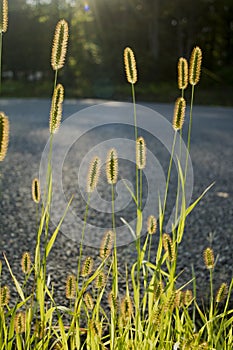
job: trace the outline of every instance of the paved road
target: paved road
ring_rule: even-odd
[[[194,184],[193,199],[197,197],[210,183],[215,182],[214,186],[188,219],[184,238],[180,251],[181,259],[179,265],[180,270],[185,268],[184,279],[190,276],[190,267],[193,263],[201,283],[207,279],[207,274],[203,266],[202,259],[203,249],[211,243],[218,258],[216,269],[216,287],[222,282],[229,282],[232,277],[233,237],[233,108],[211,107],[204,107],[196,106],[194,110],[192,135],[191,156],[194,172]],[[29,99],[1,99],[0,108],[9,116],[11,127],[9,151],[5,160],[0,166],[1,176],[0,245],[0,251],[4,251],[12,259],[16,270],[20,269],[19,265],[20,257],[25,250],[32,251],[36,236],[35,207],[31,200],[31,180],[38,175],[38,165],[49,135],[48,130],[48,124],[50,104],[49,100]],[[61,278],[62,271],[69,272],[75,268],[78,245],[64,237],[60,235],[51,256],[50,268],[54,278],[65,280],[65,276]],[[82,139],[77,148],[72,149],[70,159],[68,153],[64,168],[69,167],[74,152],[78,158],[84,156],[86,147],[90,147],[90,143],[95,141],[94,145],[101,141],[102,136],[108,133],[108,137],[119,137],[121,129],[106,126],[100,133],[100,140],[97,132],[90,134],[86,141]],[[84,100],[68,100],[64,105],[64,120],[77,111],[104,101]],[[75,179],[78,173],[75,165],[64,177],[64,188],[71,194],[76,184]],[[165,104],[149,104],[144,104],[163,115],[168,120],[172,120],[173,106]],[[131,246],[120,249],[123,253],[132,250]],[[160,161],[162,166],[166,165],[166,157]],[[187,121],[184,128],[184,134],[187,135]],[[165,151],[161,148],[156,155],[160,155]],[[148,142],[153,148],[153,140]],[[105,114],[102,119],[107,122]],[[82,142],[83,149],[79,148]],[[83,208],[78,209],[83,213]]]

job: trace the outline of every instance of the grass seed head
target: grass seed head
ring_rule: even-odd
[[[163,282],[161,281],[159,282],[155,285],[154,292],[154,298],[155,300],[159,300],[159,299],[162,294],[164,289],[163,284]]]
[[[125,321],[130,319],[132,315],[133,311],[133,309],[132,302],[130,296],[127,295],[122,299],[120,307],[121,313],[122,316]]]
[[[106,276],[104,272],[100,272],[97,276],[95,280],[95,288],[100,289],[104,287],[106,283]]]
[[[8,286],[3,286],[2,288],[1,286],[0,293],[0,306],[4,306],[8,305],[10,298],[10,291]]]
[[[92,256],[91,258],[90,256],[86,258],[82,266],[81,275],[82,277],[86,277],[91,274],[92,270],[93,270],[93,266],[94,262]]]
[[[172,123],[174,130],[179,130],[182,128],[184,121],[185,116],[186,102],[184,98],[182,97],[180,97],[176,100],[175,105],[173,119],[173,123]]]
[[[157,326],[159,326],[161,321],[162,310],[161,306],[156,305],[153,309],[152,314],[152,323]]]
[[[214,267],[214,254],[213,250],[209,247],[207,248],[206,248],[203,255],[204,257],[204,262],[206,266],[207,269],[213,269]]]
[[[96,320],[90,320],[89,326],[92,334],[97,337],[100,338],[102,334],[102,326],[101,322],[100,322]]]
[[[149,234],[153,234],[156,233],[157,226],[157,222],[155,217],[152,215],[151,214],[148,218],[147,223],[147,230]]]
[[[40,201],[40,184],[38,178],[34,178],[32,182],[32,198],[35,203],[39,203]]]
[[[165,303],[164,310],[166,311],[170,311],[172,312],[175,306],[175,303],[176,293],[172,293],[167,299]]]
[[[113,244],[113,239],[114,235],[113,231],[110,230],[106,232],[102,240],[100,250],[100,255],[101,259],[105,259],[110,256]]]
[[[68,23],[63,19],[57,23],[54,36],[52,50],[51,59],[51,63],[53,70],[57,70],[62,68],[64,66],[66,53],[67,49],[68,39],[69,34],[68,33]]]
[[[184,305],[189,306],[193,299],[193,295],[192,290],[188,289],[184,291],[183,294],[183,301]]]
[[[216,298],[215,299],[216,303],[219,303],[223,301],[226,297],[228,293],[228,285],[226,283],[222,283],[216,294]]]
[[[87,184],[87,193],[90,193],[94,191],[97,185],[99,179],[100,171],[100,158],[98,157],[94,157],[90,164],[88,173]]]
[[[143,137],[138,137],[136,141],[136,164],[139,170],[140,169],[144,169],[146,165],[146,146],[145,141]]]
[[[29,252],[25,252],[22,257],[21,262],[21,264],[22,270],[24,274],[28,274],[30,272],[31,264],[31,259],[30,254]]]
[[[195,85],[199,82],[200,78],[201,69],[202,57],[202,52],[200,48],[199,47],[195,47],[192,52],[190,60],[189,80],[189,81],[191,85]]]
[[[75,298],[76,290],[76,279],[74,275],[72,274],[71,274],[67,277],[66,284],[66,297],[67,299],[71,299]]]
[[[171,262],[174,261],[175,258],[174,245],[172,241],[172,240],[168,234],[164,233],[163,236],[163,246],[168,255],[168,258]]]
[[[127,81],[131,84],[135,84],[137,81],[137,73],[136,62],[134,54],[131,48],[127,47],[124,50],[124,62],[126,75]]]
[[[1,32],[4,33],[7,31],[8,25],[8,0],[2,0],[1,12],[0,29]]]
[[[50,124],[49,122],[50,133],[53,134],[57,132],[59,128],[61,122],[62,114],[62,106],[64,98],[64,89],[62,85],[63,84],[58,84],[55,88],[52,99],[51,107],[50,112]]]
[[[14,324],[15,333],[18,334],[24,333],[26,328],[26,321],[25,314],[24,312],[20,312],[15,315]]]
[[[9,122],[8,117],[3,113],[5,112],[0,112],[0,161],[3,161],[6,155],[8,147],[9,139]]]
[[[110,149],[107,155],[106,164],[106,174],[107,180],[109,184],[116,184],[117,180],[118,172],[118,159],[116,150],[113,148],[111,149]]]
[[[188,63],[186,59],[182,57],[180,57],[178,63],[178,88],[183,90],[187,88],[188,84]]]
[[[88,310],[93,310],[94,306],[93,298],[92,297],[90,293],[88,292],[86,292],[84,296],[84,301],[86,306]]]
[[[114,292],[112,290],[108,295],[108,302],[111,309],[112,310],[116,310],[118,307],[118,303]]]

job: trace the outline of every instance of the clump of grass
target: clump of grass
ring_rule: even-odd
[[[136,174],[135,193],[130,190],[135,206],[137,218],[136,227],[130,229],[136,241],[137,258],[130,269],[125,265],[125,277],[119,272],[117,256],[117,229],[115,223],[114,191],[119,172],[117,150],[113,148],[109,150],[106,159],[106,181],[112,188],[112,229],[107,231],[102,239],[97,262],[90,255],[83,261],[83,242],[91,197],[97,185],[100,173],[100,160],[97,156],[92,159],[87,176],[87,200],[77,265],[77,272],[68,274],[64,288],[64,298],[68,300],[70,306],[58,305],[54,299],[54,291],[47,282],[47,260],[72,199],[58,225],[50,236],[48,235],[50,224],[50,210],[52,198],[52,167],[51,163],[53,134],[58,131],[62,115],[62,108],[64,89],[61,84],[57,84],[58,72],[64,65],[68,38],[68,23],[64,20],[60,20],[56,28],[53,44],[51,62],[55,75],[50,117],[50,152],[48,162],[47,181],[44,193],[44,203],[40,201],[40,182],[36,177],[32,183],[32,197],[39,211],[37,239],[34,258],[27,251],[23,255],[21,264],[24,280],[22,284],[17,279],[6,256],[4,258],[14,284],[18,297],[10,302],[10,290],[7,285],[1,286],[2,263],[0,261],[0,349],[17,349],[28,350],[63,349],[67,350],[84,349],[109,349],[113,350],[130,349],[220,349],[232,350],[233,340],[232,328],[233,312],[229,305],[233,284],[221,283],[214,299],[213,290],[213,274],[216,263],[212,248],[206,248],[203,255],[205,265],[210,275],[210,292],[209,305],[201,307],[196,299],[195,279],[193,275],[194,291],[187,287],[190,281],[178,288],[176,267],[178,259],[179,248],[184,232],[186,218],[191,212],[206,192],[205,190],[193,204],[186,206],[185,199],[185,187],[187,168],[187,161],[185,171],[179,168],[177,191],[177,197],[182,196],[180,220],[175,222],[171,233],[164,233],[164,218],[168,193],[174,148],[177,133],[182,132],[186,103],[184,92],[190,81],[192,92],[188,136],[188,152],[190,148],[194,87],[200,79],[202,53],[199,47],[194,48],[189,65],[185,58],[180,58],[178,64],[178,87],[181,91],[181,96],[176,100],[173,119],[174,137],[172,153],[168,169],[164,202],[160,204],[158,221],[152,213],[147,220],[147,234],[142,238],[142,176],[146,163],[146,143],[143,137],[138,137],[135,95],[135,84],[138,78],[135,57],[131,48],[124,49],[124,61],[127,81],[131,84],[134,109],[133,115],[135,127],[135,156]],[[8,120],[2,111],[0,117],[0,146],[2,161],[5,157],[8,141]],[[156,254],[151,256],[152,240],[155,234],[160,236]],[[121,277],[125,286],[124,293],[120,292],[118,283]],[[41,245],[41,238],[44,233],[45,245]],[[179,200],[176,204],[178,213]],[[31,287],[29,280],[34,280]]]

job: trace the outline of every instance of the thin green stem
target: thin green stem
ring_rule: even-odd
[[[184,179],[186,184],[186,179],[188,168],[188,158],[190,151],[191,136],[192,122],[193,112],[194,94],[194,85],[192,85],[191,101],[190,108],[189,125],[188,132],[187,149],[186,156],[185,173]]]

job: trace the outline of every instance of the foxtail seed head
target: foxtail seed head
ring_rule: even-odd
[[[0,306],[5,306],[9,303],[10,295],[10,291],[8,286],[3,286],[2,288],[1,286],[0,293]]]
[[[28,274],[30,272],[31,264],[31,259],[30,254],[29,252],[25,252],[22,257],[21,262],[21,264],[22,270],[24,274]]]
[[[200,48],[199,47],[195,47],[192,52],[190,60],[189,80],[189,81],[191,85],[195,85],[199,82],[200,78],[201,69],[202,57],[202,52]]]
[[[138,137],[136,141],[136,162],[138,169],[144,169],[146,165],[146,146],[145,141],[143,137]]]
[[[193,298],[193,295],[192,290],[188,289],[184,291],[183,294],[183,302],[185,306],[186,304],[186,306],[190,304]]]
[[[216,294],[216,298],[215,299],[216,303],[219,303],[223,301],[226,297],[228,293],[228,285],[226,283],[222,283]]]
[[[94,306],[93,298],[92,297],[90,293],[88,292],[86,292],[84,296],[84,301],[86,306],[88,310],[93,310]]]
[[[71,275],[68,275],[66,282],[66,297],[67,299],[71,299],[75,298],[76,288],[76,279],[74,275],[73,274],[69,274]]]
[[[104,287],[104,286],[106,283],[106,274],[105,276],[104,272],[100,272],[97,276],[95,280],[95,288],[99,289]]]
[[[36,178],[34,178],[32,182],[32,198],[35,203],[39,203],[40,201],[40,187],[39,180]]]
[[[127,295],[122,299],[120,307],[121,313],[122,316],[124,320],[128,320],[131,316],[133,311],[133,308],[130,296]]]
[[[51,59],[51,63],[53,70],[57,70],[62,68],[64,66],[68,40],[68,23],[63,19],[57,23],[54,36],[52,50]]]
[[[131,48],[127,47],[124,50],[124,62],[126,75],[127,81],[131,84],[135,84],[137,81],[137,73],[136,62],[134,54]]]
[[[164,290],[162,281],[158,282],[155,286],[154,291],[154,298],[155,300],[159,300],[160,296],[162,295],[163,291]]]
[[[187,88],[188,82],[188,63],[186,59],[182,57],[180,57],[178,63],[178,88],[183,90]]]
[[[0,112],[0,161],[3,161],[6,155],[8,146],[9,138],[9,122],[8,117],[3,113],[5,112]]]
[[[148,218],[147,223],[147,230],[149,234],[153,234],[156,233],[157,225],[156,218],[152,215],[151,214]]]
[[[115,295],[113,291],[111,291],[108,295],[108,301],[109,305],[112,310],[116,310],[118,306],[118,303]]]
[[[101,243],[100,251],[100,255],[101,259],[106,259],[111,253],[112,248],[113,244],[113,241],[114,233],[110,230],[106,232]]]
[[[184,98],[182,97],[180,97],[176,100],[175,105],[173,119],[173,123],[172,123],[174,130],[179,130],[182,128],[184,121],[185,116],[186,102]]]
[[[81,275],[82,277],[86,277],[91,274],[91,273],[93,269],[93,263],[94,265],[93,258],[89,256],[85,259],[85,260],[82,266]]]
[[[118,162],[117,153],[115,149],[113,148],[111,149],[110,149],[107,155],[106,164],[106,174],[107,180],[109,184],[116,184],[117,180],[118,172]]]
[[[93,336],[96,336],[100,338],[102,334],[102,325],[100,321],[94,320],[90,320],[89,324],[89,328],[91,331]]]
[[[89,167],[87,183],[87,193],[90,193],[94,191],[97,185],[99,179],[100,169],[100,158],[98,157],[94,157]]]
[[[0,30],[3,34],[4,33],[7,31],[8,25],[8,0],[2,0],[1,13]]]
[[[174,247],[172,240],[168,234],[164,233],[163,236],[163,246],[168,255],[168,259],[171,261],[174,261],[175,258]]]
[[[18,334],[24,333],[26,328],[26,324],[25,313],[21,312],[20,312],[16,314],[14,321],[14,325],[15,333]]]
[[[206,248],[203,255],[204,257],[204,262],[206,266],[207,269],[213,269],[214,267],[214,255],[213,250],[209,247],[207,248]]]
[[[59,128],[62,116],[62,105],[64,98],[64,89],[62,85],[60,84],[58,84],[55,89],[53,94],[50,112],[50,133],[53,134],[57,132]]]

